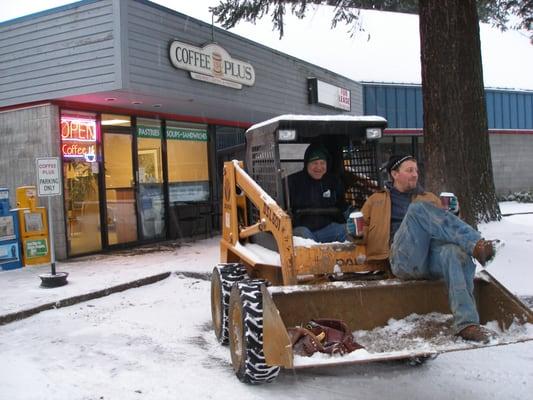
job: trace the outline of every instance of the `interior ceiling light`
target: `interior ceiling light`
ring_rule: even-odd
[[[134,105],[137,105],[144,104],[140,101],[132,101],[133,106]]]
[[[154,108],[158,108],[162,107],[162,104],[154,104],[153,106]]]
[[[116,99],[118,98],[110,97],[109,98],[105,98],[105,101],[110,102],[118,100]]]
[[[119,119],[110,119],[108,120],[103,120],[101,121],[101,125],[118,125],[129,124],[130,122],[129,120]]]

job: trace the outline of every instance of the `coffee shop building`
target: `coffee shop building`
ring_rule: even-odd
[[[252,124],[280,114],[363,114],[362,84],[145,0],[86,0],[0,24],[0,186],[9,187],[11,206],[15,206],[15,188],[37,184],[36,158],[57,156],[61,162],[62,194],[51,198],[56,256],[60,259],[151,242],[208,235],[217,230],[222,165],[227,159],[243,159],[243,132]]]

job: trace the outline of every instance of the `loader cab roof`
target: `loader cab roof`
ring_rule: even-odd
[[[284,209],[291,208],[287,193],[288,176],[303,170],[305,151],[312,142],[323,145],[329,153],[328,171],[345,182],[346,191],[345,198],[355,206],[361,207],[366,197],[380,187],[378,165],[379,140],[387,123],[386,119],[378,116],[328,115],[282,115],[252,126],[246,132],[246,152],[245,165],[248,172],[257,183]],[[356,187],[354,181],[365,181]]]
[[[271,134],[279,130],[292,130],[296,131],[296,138],[292,140],[296,142],[307,141],[309,138],[326,135],[344,135],[354,137],[364,138],[366,134],[366,128],[373,127],[384,129],[387,125],[386,119],[379,116],[328,115],[292,115],[288,114],[279,116],[251,126],[246,132],[247,140],[252,136],[264,134]],[[276,138],[283,142],[283,138]]]

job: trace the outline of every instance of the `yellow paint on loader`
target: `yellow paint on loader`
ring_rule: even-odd
[[[403,281],[393,277],[386,263],[367,263],[365,246],[357,243],[319,243],[294,246],[291,217],[244,171],[242,162],[232,161],[224,163],[223,186],[221,257],[221,263],[239,263],[245,266],[249,278],[264,280],[260,292],[262,304],[262,324],[258,338],[262,339],[262,351],[266,367],[303,368],[327,364],[363,363],[381,360],[404,359],[423,359],[443,352],[514,343],[533,339],[528,335],[482,344],[461,343],[459,347],[435,346],[428,350],[423,340],[431,341],[434,333],[430,327],[422,333],[420,348],[415,348],[386,353],[369,353],[362,357],[336,356],[325,362],[323,356],[314,364],[313,359],[298,363],[293,351],[287,328],[302,325],[314,318],[333,318],[345,321],[352,331],[369,331],[386,325],[392,319],[398,320],[414,314],[425,315],[433,313],[450,314],[446,289],[443,281]],[[487,272],[483,271],[475,280],[475,297],[482,324],[496,320],[501,329],[506,329],[513,324],[533,324],[533,312]],[[238,291],[233,283],[229,312],[230,318],[229,340],[236,374],[245,383],[271,382],[278,373],[270,371],[263,382],[258,374],[251,378],[247,369],[248,356],[245,349],[252,344],[247,342],[245,323],[246,304],[237,298]],[[259,260],[245,248],[257,234],[272,235],[279,253],[279,265]],[[223,318],[223,305],[212,304],[215,318]],[[214,293],[221,292],[220,280],[214,279]],[[331,281],[332,276],[338,276],[341,271],[342,280]],[[231,304],[238,304],[239,310],[232,313]],[[222,301],[222,296],[213,296],[212,301]]]

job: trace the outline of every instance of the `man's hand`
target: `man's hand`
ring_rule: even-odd
[[[349,236],[350,236],[353,238],[357,237],[356,236],[356,227],[353,218],[347,218],[346,223],[346,230]]]
[[[458,215],[460,210],[458,199],[455,195],[454,196],[450,198],[449,208],[449,211],[456,215]]]

